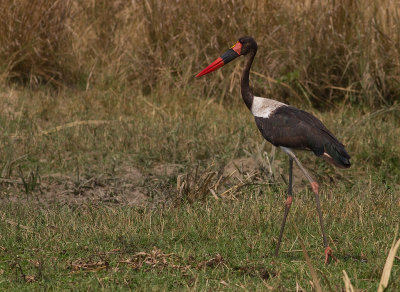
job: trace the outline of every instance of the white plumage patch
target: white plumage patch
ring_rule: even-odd
[[[278,108],[284,106],[288,106],[285,104],[271,99],[254,96],[253,102],[251,107],[251,111],[254,116],[264,118],[269,118],[270,115]]]

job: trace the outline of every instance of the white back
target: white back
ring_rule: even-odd
[[[251,111],[254,116],[258,117],[267,118],[278,108],[283,106],[287,106],[286,104],[271,99],[254,96],[253,102],[251,107]]]

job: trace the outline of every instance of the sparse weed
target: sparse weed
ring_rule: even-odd
[[[39,166],[35,166],[37,167],[35,169],[30,171],[28,176],[25,176],[20,166],[18,169],[19,173],[19,176],[22,182],[22,184],[24,188],[25,194],[28,195],[34,191],[40,184]]]

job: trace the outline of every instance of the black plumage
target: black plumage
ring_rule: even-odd
[[[350,157],[343,144],[339,142],[335,136],[327,129],[321,121],[309,113],[291,106],[282,105],[272,112],[268,118],[259,117],[255,116],[256,125],[265,139],[277,147],[282,146],[293,149],[304,150],[311,150],[317,156],[323,156],[328,161],[339,167],[346,168],[350,167]]]

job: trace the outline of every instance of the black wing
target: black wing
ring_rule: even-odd
[[[275,146],[282,146],[294,149],[312,150],[319,157],[325,153],[330,155],[335,161],[346,167],[350,167],[349,156],[345,149],[343,144],[339,142],[335,136],[327,129],[321,121],[309,113],[290,106],[282,106],[277,109],[267,118],[255,117],[257,126],[264,138]]]

